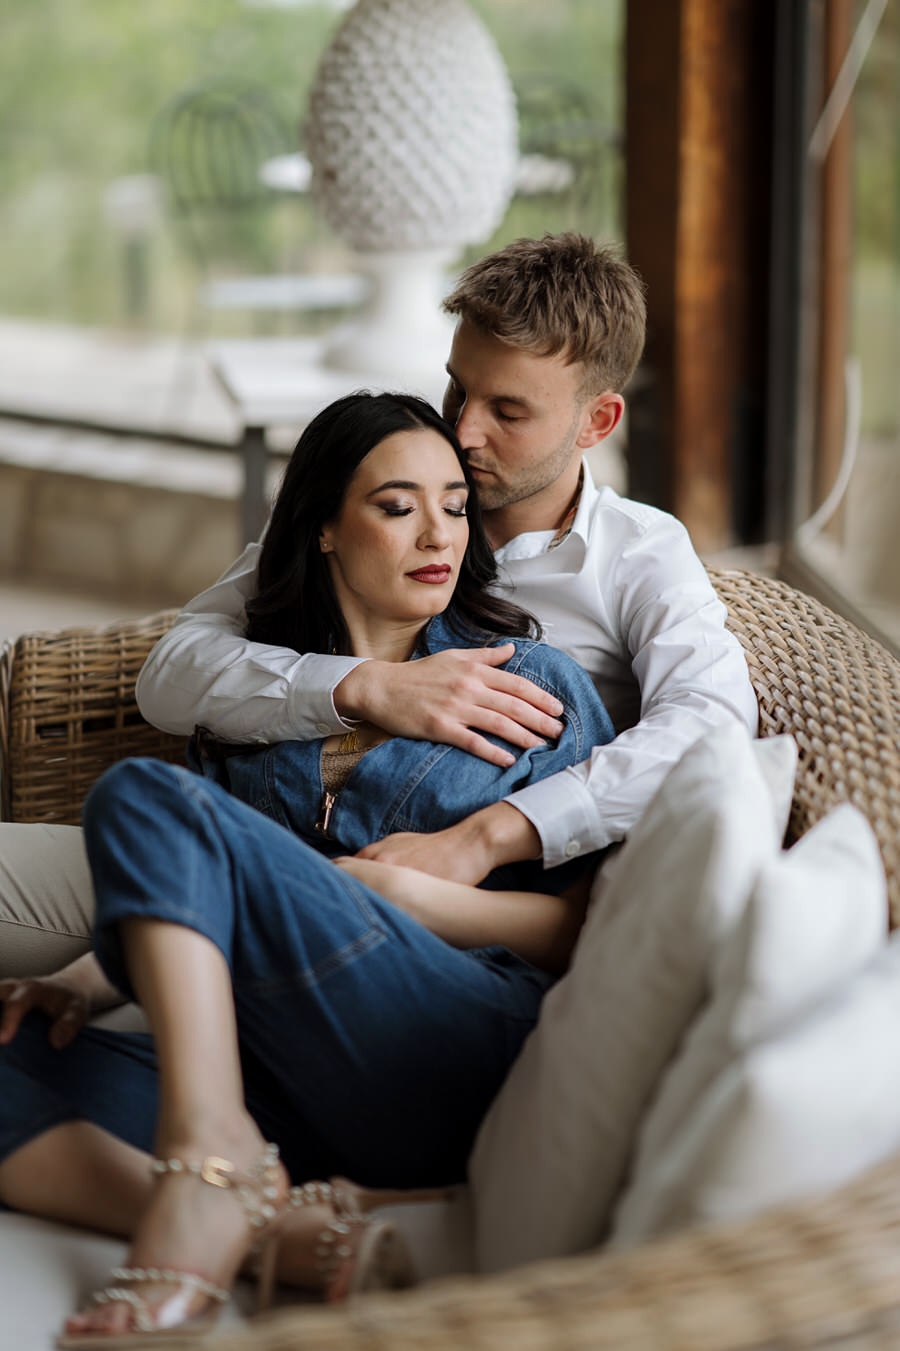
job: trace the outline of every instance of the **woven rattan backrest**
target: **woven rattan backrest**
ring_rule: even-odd
[[[799,746],[799,766],[788,839],[796,839],[838,802],[850,800],[866,814],[878,837],[888,876],[893,926],[900,924],[900,664],[872,639],[814,599],[780,582],[743,571],[711,571],[710,576],[729,613],[728,623],[744,647],[759,704],[761,735],[792,732]],[[78,822],[83,798],[103,769],[125,755],[144,754],[180,761],[184,742],[147,726],[134,704],[133,685],[148,651],[173,620],[174,612],[165,612],[140,621],[102,629],[26,635],[8,647],[0,660],[0,783],[3,820]]]
[[[888,878],[892,928],[900,925],[900,663],[873,639],[816,600],[781,582],[741,571],[710,571],[710,576],[728,611],[728,625],[743,644],[760,709],[760,735],[790,732],[798,742],[799,760],[788,839],[797,839],[837,803],[850,800],[867,815],[878,839]]]
[[[185,740],[160,732],[142,720],[133,695],[136,677],[150,649],[172,623],[174,610],[132,622],[124,622],[102,629],[72,629],[54,633],[27,634],[5,648],[0,659],[0,788],[3,820],[78,823],[84,798],[98,776],[113,763],[129,755],[150,755],[183,763]]]

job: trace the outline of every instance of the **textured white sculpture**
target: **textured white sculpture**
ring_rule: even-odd
[[[485,26],[463,0],[358,0],[320,61],[310,98],[305,143],[313,169],[312,190],[331,226],[360,251],[455,248],[488,238],[503,217],[512,192],[517,162],[517,124],[514,95],[502,58]]]

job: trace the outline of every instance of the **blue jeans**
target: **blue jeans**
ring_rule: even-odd
[[[248,1107],[266,1138],[276,1140],[295,1181],[342,1171],[369,1185],[415,1186],[460,1180],[479,1123],[534,1022],[551,977],[501,947],[458,951],[340,869],[290,832],[200,776],[154,760],[134,760],[113,767],[95,787],[85,808],[85,837],[97,891],[96,952],[107,975],[126,995],[131,993],[118,938],[119,922],[133,915],[183,925],[207,937],[224,955],[232,976]],[[88,1029],[63,1053],[45,1048],[45,1027],[36,1016],[0,1059],[0,1157],[61,1120],[85,1118],[146,1149],[154,1127],[157,1073],[148,1038]]]

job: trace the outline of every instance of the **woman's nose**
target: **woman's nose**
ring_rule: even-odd
[[[423,548],[440,549],[446,548],[451,541],[451,536],[448,521],[443,511],[429,515],[429,516],[419,538],[419,547]]]

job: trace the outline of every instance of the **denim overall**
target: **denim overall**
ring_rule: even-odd
[[[95,785],[84,810],[85,837],[97,895],[95,951],[107,975],[126,995],[131,993],[117,937],[119,921],[132,915],[185,925],[208,937],[226,957],[232,976],[247,1104],[265,1137],[278,1143],[294,1182],[343,1172],[366,1185],[418,1186],[460,1180],[477,1127],[537,1016],[542,996],[554,978],[500,946],[460,951],[329,862],[395,830],[438,830],[517,789],[586,758],[592,746],[610,741],[614,731],[591,681],[570,658],[542,644],[521,640],[506,668],[535,680],[563,702],[565,729],[555,745],[519,753],[514,767],[504,770],[451,747],[397,738],[373,748],[358,763],[330,809],[327,834],[315,828],[322,819],[321,742],[279,744],[202,762],[202,775],[150,759],[116,765]],[[0,1158],[45,1129],[66,1120],[85,1118],[141,1148],[150,1149],[156,1114],[156,1064],[149,1036],[86,1028],[65,1051],[50,1049],[44,1015],[32,1014],[0,1059]],[[547,872],[536,862],[498,870],[482,885],[558,892],[592,860],[582,859]],[[439,619],[427,629],[424,652],[463,644]]]

